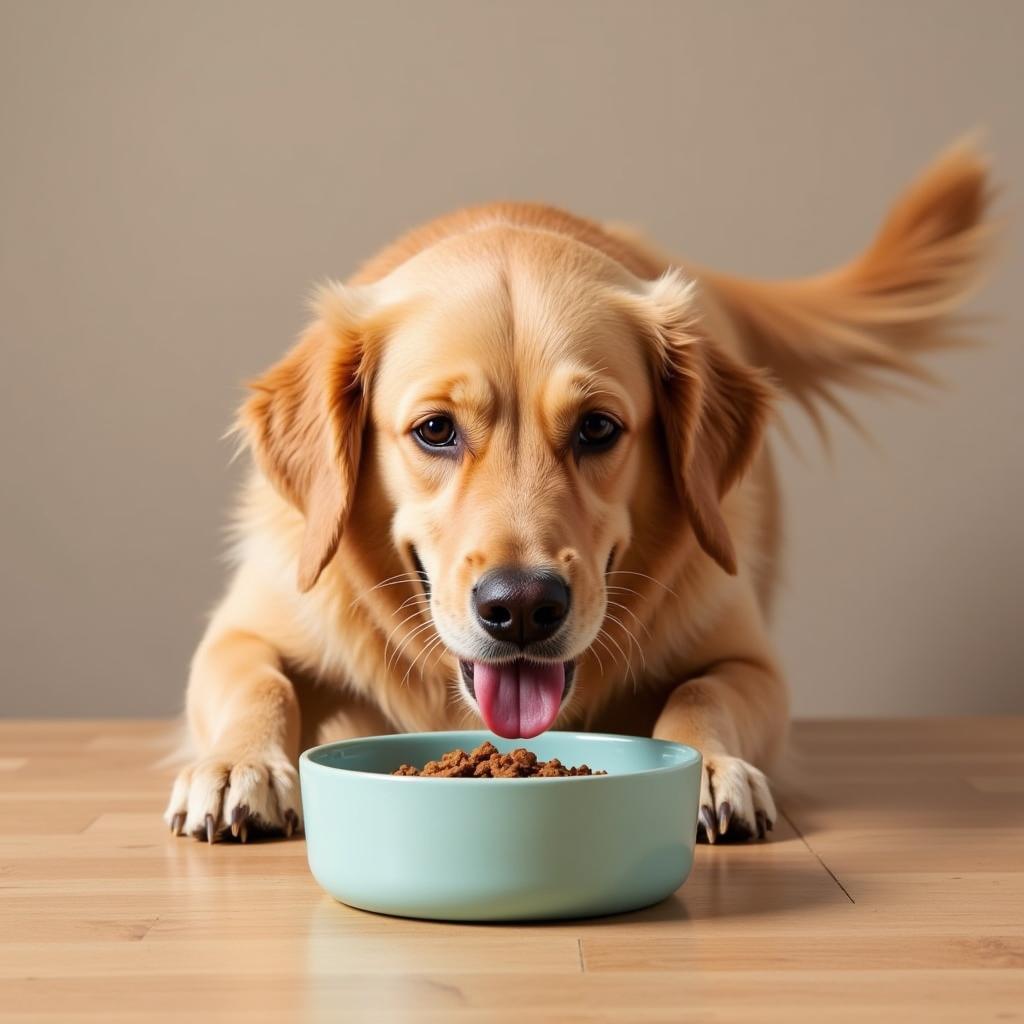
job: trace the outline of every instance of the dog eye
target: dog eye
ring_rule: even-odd
[[[436,415],[428,418],[414,428],[413,433],[422,444],[430,448],[444,448],[453,446],[456,442],[457,436],[454,423],[451,418],[446,416]]]
[[[623,430],[622,426],[608,415],[598,412],[593,412],[585,415],[579,425],[577,437],[577,446],[582,451],[590,453],[608,450],[617,441]]]

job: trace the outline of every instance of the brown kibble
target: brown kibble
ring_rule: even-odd
[[[454,770],[459,768],[468,761],[468,755],[461,749],[446,753],[440,760],[442,767],[449,770]]]
[[[514,762],[522,766],[531,767],[537,764],[537,756],[524,748],[516,748],[507,756]]]
[[[404,764],[394,771],[394,775],[453,778],[459,777],[486,778],[578,777],[608,774],[603,771],[593,771],[585,764],[575,767],[565,767],[557,757],[541,763],[535,753],[521,747],[503,755],[491,742],[486,741],[468,754],[460,749],[450,751],[437,760],[427,762],[421,771],[412,766]]]

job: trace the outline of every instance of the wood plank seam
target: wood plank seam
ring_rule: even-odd
[[[856,901],[846,887],[835,873],[810,844],[800,829],[782,807],[779,807],[779,813],[785,819],[807,849],[818,861],[831,878],[844,894],[851,904],[856,905]]]

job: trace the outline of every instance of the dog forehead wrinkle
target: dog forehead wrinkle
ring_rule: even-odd
[[[520,402],[527,403],[539,388],[549,393],[557,387],[575,392],[581,399],[610,391],[626,396],[634,393],[642,406],[649,375],[647,362],[633,323],[611,299],[606,286],[595,286],[594,280],[583,278],[568,282],[556,275],[536,273],[536,268],[515,266],[510,277],[514,339],[516,385]]]
[[[584,411],[597,409],[619,416],[633,424],[637,422],[638,410],[635,399],[603,366],[590,369],[581,367],[576,363],[567,363],[556,368],[541,384],[541,396],[542,406],[550,429],[563,432],[567,425]]]
[[[487,377],[481,374],[472,376],[466,375],[461,376],[452,381],[448,389],[451,401],[456,405],[468,407],[481,415],[487,415],[492,412],[495,401],[495,391]]]
[[[433,303],[431,309],[404,322],[385,346],[373,399],[378,417],[390,422],[397,412],[403,421],[417,402],[446,401],[488,421],[495,417],[501,381],[511,378],[511,355],[508,343],[509,323],[506,311],[485,302],[469,308],[446,297]]]
[[[423,406],[452,406],[456,413],[467,412],[471,418],[491,422],[494,418],[497,401],[496,390],[487,376],[478,372],[467,371],[424,382],[417,381],[406,400],[400,405],[405,414],[401,418],[406,419],[413,409]]]

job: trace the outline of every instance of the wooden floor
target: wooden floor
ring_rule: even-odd
[[[673,898],[645,912],[585,922],[519,926],[459,926],[393,919],[350,910],[320,893],[308,872],[302,840],[213,846],[170,837],[160,818],[171,772],[159,765],[170,729],[155,722],[0,722],[0,1017],[3,1021],[354,1020],[546,1022],[726,1020],[765,1021],[902,1020],[1024,1020],[1024,718],[800,723],[794,742],[803,791],[782,798],[783,819],[767,844],[699,849],[694,874]]]

